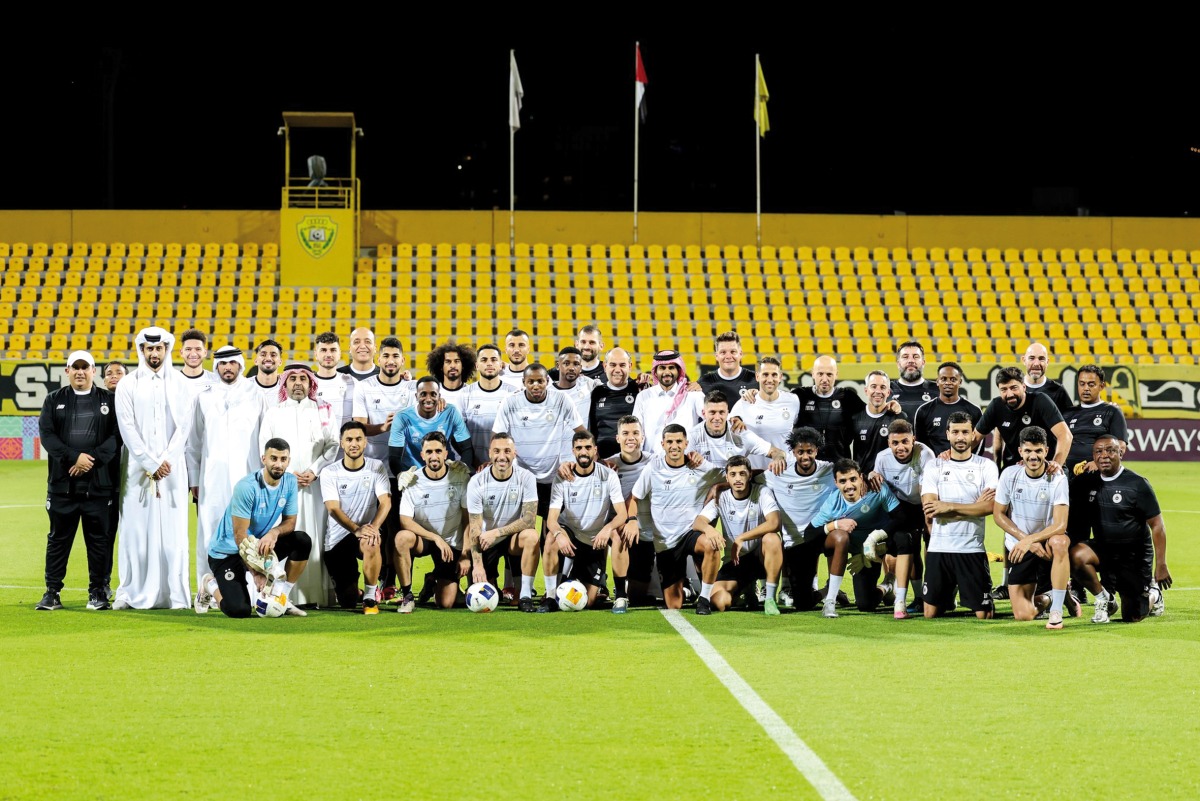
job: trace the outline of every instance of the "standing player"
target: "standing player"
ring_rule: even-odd
[[[1047,378],[1046,374],[1048,366],[1049,355],[1045,346],[1039,343],[1031,343],[1025,351],[1022,361],[1026,372],[1024,382],[1027,392],[1031,394],[1040,393],[1047,394],[1061,413],[1065,413],[1072,405],[1070,398],[1066,390],[1060,382]]]
[[[843,532],[835,529],[824,535],[810,531],[810,524],[829,496],[836,492],[831,463],[817,459],[818,454],[824,446],[823,434],[812,427],[804,426],[792,430],[786,441],[790,452],[784,472],[777,476],[769,471],[762,476],[766,486],[771,489],[781,513],[783,557],[793,588],[792,594],[796,610],[811,609],[821,598],[816,589],[818,560],[823,553],[826,557],[830,574],[844,575],[850,538]],[[766,601],[774,600],[780,574],[768,572],[766,579]]]
[[[253,376],[256,385],[269,404],[274,403],[278,392],[278,383],[280,379],[279,369],[282,364],[282,346],[274,340],[268,339],[258,345],[255,358],[255,368]]]
[[[873,470],[868,477],[868,482],[874,489],[886,484],[899,503],[896,513],[898,531],[908,532],[911,539],[911,548],[906,554],[897,542],[897,551],[888,553],[895,557],[893,569],[895,591],[894,614],[895,619],[908,618],[907,593],[910,578],[918,582],[915,598],[916,611],[923,611],[923,601],[920,592],[920,583],[923,567],[920,557],[921,541],[929,539],[921,499],[920,479],[926,466],[936,458],[929,448],[915,441],[912,426],[905,420],[894,420],[888,428],[888,449],[877,454]]]
[[[1000,477],[993,509],[993,519],[1005,533],[1005,549],[1010,556],[1008,587],[1015,620],[1033,620],[1039,612],[1035,591],[1048,572],[1052,588],[1047,629],[1061,629],[1063,625],[1062,613],[1070,573],[1069,540],[1066,535],[1069,507],[1067,481],[1061,470],[1052,474],[1047,469],[1048,446],[1045,431],[1039,427],[1027,426],[1020,432],[1019,445],[1020,464],[1006,468]],[[1078,602],[1073,601],[1073,616],[1079,616]]]
[[[785,466],[786,452],[769,444],[766,440],[747,430],[735,434],[727,419],[729,409],[725,395],[716,389],[705,396],[702,413],[703,422],[696,425],[688,432],[688,440],[692,449],[716,467],[723,469],[731,457],[756,455],[770,460],[775,472],[782,472]]]
[[[1072,434],[1048,394],[1027,394],[1020,368],[1008,367],[997,372],[995,380],[999,396],[992,399],[975,428],[974,445],[978,445],[995,429],[1003,446],[1002,469],[1017,464],[1020,433],[1025,426],[1037,426],[1048,432],[1048,444],[1052,453],[1052,472],[1065,466],[1072,441]]]
[[[865,404],[855,389],[848,387],[837,387],[838,368],[833,356],[820,356],[815,359],[812,369],[813,387],[796,387],[793,392],[801,402],[796,425],[810,426],[823,432],[826,444],[819,457],[832,462],[840,458],[850,458],[854,434],[853,419],[865,409]]]
[[[1086,472],[1095,472],[1098,468],[1092,457],[1094,444],[1101,435],[1113,436],[1124,445],[1128,439],[1127,423],[1120,407],[1102,400],[1106,382],[1105,370],[1097,365],[1089,364],[1078,368],[1077,389],[1079,404],[1064,412],[1064,419],[1072,435],[1072,442],[1066,465],[1072,470],[1068,477]]]
[[[724,549],[722,536],[703,535],[692,527],[696,517],[702,511],[708,490],[723,477],[722,471],[704,460],[694,467],[687,459],[688,433],[680,424],[669,424],[662,430],[661,454],[644,469],[633,489],[629,506],[631,520],[636,526],[639,506],[648,504],[653,528],[657,564],[667,609],[681,609],[687,559],[703,558],[699,567],[702,583],[700,595],[696,602],[696,615],[709,615],[712,610],[711,597]]]
[[[747,389],[758,389],[759,385],[754,371],[742,367],[741,363],[743,355],[740,343],[740,337],[735,331],[721,333],[716,339],[716,349],[715,356],[718,367],[716,371],[701,376],[697,383],[706,398],[714,391],[720,392],[725,398],[730,409],[740,400]]]
[[[566,347],[561,350],[557,359],[559,378],[549,383],[549,392],[565,394],[575,407],[581,421],[586,423],[590,409],[592,392],[596,382],[589,378],[581,375],[582,365],[582,357],[578,349],[573,347]],[[570,461],[572,457],[572,448],[570,434],[563,440],[564,461]]]
[[[331,331],[316,336],[313,357],[317,367],[315,374],[317,398],[330,406],[336,416],[334,423],[334,431],[339,430],[342,423],[353,418],[353,394],[356,388],[357,381],[349,375],[338,371],[338,364],[341,359],[340,343],[336,334]]]
[[[109,525],[107,531],[108,546],[105,573],[105,592],[109,603],[113,602],[114,594],[111,585],[112,565],[115,554],[116,537],[120,518],[121,503],[119,495],[109,507]],[[114,406],[116,386],[127,373],[126,365],[119,361],[112,361],[103,366],[103,386],[114,395]],[[111,485],[119,492],[121,484],[122,461],[121,457],[123,448],[119,445],[117,455],[106,468],[110,473]]]
[[[440,396],[447,403],[453,403],[462,411],[461,397],[465,389],[466,384],[474,378],[476,370],[476,354],[473,348],[466,345],[460,345],[452,339],[433,349],[428,356],[426,365],[428,371],[440,384]]]
[[[124,363],[117,361],[111,361],[104,365],[102,375],[104,388],[111,392],[115,393],[117,384],[127,373],[127,369]]]
[[[320,474],[321,495],[328,514],[323,556],[334,585],[336,599],[342,609],[352,609],[358,604],[359,560],[361,560],[364,583],[362,601],[364,615],[378,614],[378,583],[382,560],[381,543],[383,522],[388,516],[391,503],[390,484],[384,462],[365,456],[368,442],[364,425],[354,419],[342,424],[339,443],[344,454],[342,459],[324,469]]]
[[[214,536],[207,555],[210,571],[203,577],[194,602],[194,610],[201,615],[218,606],[227,617],[249,618],[253,611],[246,579],[247,566],[240,555],[244,540],[250,535],[257,539],[257,554],[261,557],[274,556],[286,561],[285,576],[274,582],[273,593],[285,596],[287,614],[305,616],[304,612],[295,607],[290,598],[295,584],[303,574],[312,548],[311,537],[305,532],[296,530],[297,512],[297,479],[288,470],[290,448],[285,440],[274,438],[266,441],[262,457],[263,469],[243,478],[236,486],[231,503]]]
[[[922,378],[925,361],[923,346],[915,340],[909,340],[900,344],[897,350],[897,364],[899,376],[892,384],[892,397],[898,401],[905,416],[910,421],[915,420],[916,411],[920,406],[933,400],[939,394],[938,383]]]
[[[487,462],[494,421],[503,400],[513,393],[513,388],[501,380],[504,367],[499,348],[493,344],[484,344],[476,351],[476,363],[479,379],[465,387],[458,399],[460,410],[470,434],[475,463],[481,465]]]
[[[398,411],[392,421],[389,442],[389,465],[393,475],[399,476],[403,472],[422,465],[421,449],[424,436],[434,430],[444,434],[459,456],[459,460],[469,468],[474,468],[474,457],[469,433],[457,406],[447,405],[439,412],[440,384],[431,376],[424,376],[416,382],[416,405]]]
[[[783,376],[780,360],[772,356],[767,356],[760,359],[756,376],[759,388],[755,402],[751,404],[740,398],[730,410],[730,424],[734,431],[740,431],[743,426],[776,448],[787,449],[787,439],[797,420],[800,404],[796,394],[780,392]],[[751,464],[756,469],[765,469],[770,460],[763,456],[751,456]]]
[[[404,379],[404,358],[400,342],[397,338],[388,336],[381,341],[378,356],[379,368],[377,373],[360,381],[355,388],[353,400],[353,419],[363,424],[368,440],[367,457],[382,461],[386,467],[389,454],[388,446],[393,418],[400,411],[415,405],[415,383]]]
[[[626,506],[618,473],[602,464],[596,464],[597,452],[595,440],[589,431],[574,433],[572,440],[573,455],[572,476],[569,481],[556,476],[552,486],[542,565],[546,593],[538,612],[558,612],[556,593],[559,576],[560,557],[571,558],[571,571],[567,578],[581,581],[588,589],[588,607],[594,606],[599,590],[604,587],[605,569],[609,544],[618,539],[626,521]]]
[[[652,385],[643,389],[636,397],[633,413],[641,421],[644,435],[644,448],[653,453],[661,446],[662,432],[667,424],[681,425],[685,431],[701,419],[702,396],[698,393],[691,393],[684,364],[679,352],[674,350],[661,350],[654,354],[652,369]]]
[[[628,515],[620,536],[613,541],[612,560],[615,596],[612,611],[618,615],[627,611],[630,596],[640,600],[648,596],[654,565],[654,545],[653,528],[648,508],[644,505],[636,513],[636,519]],[[653,456],[642,450],[643,438],[641,422],[636,416],[628,415],[618,421],[616,438],[619,448],[616,458],[610,461],[620,480],[622,497],[628,511],[633,488],[645,467],[653,460]]]
[[[908,419],[902,411],[896,412],[894,405],[889,407],[888,400],[893,385],[883,371],[874,370],[867,375],[864,387],[867,400],[867,407],[853,418],[852,429],[854,436],[852,443],[853,458],[858,463],[863,476],[867,476],[874,467],[877,454],[888,449],[889,426],[897,419]]]
[[[539,538],[535,528],[538,500],[537,484],[533,474],[516,464],[517,452],[512,436],[505,432],[493,433],[489,454],[490,466],[471,477],[467,489],[467,507],[469,518],[467,534],[467,550],[472,566],[472,581],[496,583],[500,557],[510,560],[519,556],[521,583],[518,609],[532,614],[536,609],[532,597],[534,579],[537,571]]]
[[[730,486],[707,503],[692,526],[706,537],[720,536],[712,526],[719,519],[727,542],[727,560],[718,572],[712,596],[712,605],[718,611],[724,611],[730,607],[740,592],[771,575],[777,580],[782,567],[783,555],[780,534],[780,513],[771,490],[751,481],[750,461],[744,456],[732,456],[725,467],[725,480]],[[770,616],[780,615],[773,591],[764,602],[764,613]]]
[[[181,335],[181,355],[184,365],[179,369],[179,373],[187,379],[186,385],[193,399],[208,387],[214,380],[213,373],[204,369],[203,364],[208,354],[207,350],[208,340],[206,335],[198,329],[190,328]]]
[[[607,370],[606,366],[600,359],[603,347],[603,341],[599,329],[593,324],[588,324],[580,329],[575,340],[575,346],[580,352],[582,359],[581,374],[585,377],[590,378],[597,382],[604,382]],[[560,377],[558,369],[554,368],[549,371],[551,380],[557,382]]]
[[[1167,565],[1165,526],[1155,493],[1147,479],[1122,466],[1121,443],[1111,435],[1100,435],[1093,446],[1093,457],[1098,472],[1082,474],[1071,483],[1071,508],[1068,528],[1071,541],[1071,565],[1095,597],[1094,623],[1109,623],[1111,597],[1108,590],[1102,587],[1096,571],[1112,577],[1112,585],[1121,598],[1122,621],[1137,622],[1148,616],[1162,616],[1165,608],[1162,593],[1171,587],[1172,578]]]
[[[515,328],[505,336],[505,349],[508,360],[500,379],[517,391],[523,390],[523,374],[530,365],[528,360],[531,347],[530,337],[528,333],[520,329]]]
[[[599,457],[605,459],[617,453],[619,449],[616,438],[619,422],[623,417],[631,415],[640,389],[636,383],[629,380],[632,364],[629,354],[624,349],[616,348],[608,352],[605,361],[607,381],[594,387],[589,402],[587,414],[587,426],[596,438]]]
[[[464,551],[464,536],[466,525],[463,514],[471,471],[461,463],[451,461],[447,438],[440,431],[433,431],[422,437],[421,454],[424,465],[413,483],[405,490],[400,503],[400,529],[395,538],[396,565],[401,587],[401,603],[397,612],[404,614],[414,612],[415,606],[411,590],[413,559],[429,555],[433,565],[426,578],[426,586],[431,587],[438,607],[445,609],[451,608],[457,603],[460,589],[459,581],[468,572],[468,561]]]
[[[999,474],[994,462],[972,453],[973,429],[970,413],[956,410],[949,415],[947,432],[952,452],[948,460],[939,459],[927,464],[921,478],[922,502],[926,518],[931,524],[923,588],[924,616],[930,618],[941,616],[953,608],[956,588],[962,605],[973,611],[978,619],[992,619],[994,610],[988,561],[984,545],[986,517],[992,511]]]
[[[912,421],[917,441],[930,447],[936,455],[950,450],[950,443],[946,433],[949,416],[958,410],[967,413],[973,426],[980,420],[983,411],[959,394],[964,375],[961,368],[956,362],[945,362],[938,366],[937,377],[938,394],[935,399],[922,405],[917,411]]]
[[[350,376],[360,382],[378,374],[381,369],[375,364],[376,354],[375,335],[371,329],[364,327],[360,327],[353,330],[350,335],[350,352],[351,362],[337,369],[339,373]]]

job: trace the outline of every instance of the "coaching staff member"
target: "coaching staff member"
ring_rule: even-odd
[[[111,544],[108,536],[116,486],[110,466],[119,453],[120,443],[113,393],[94,385],[95,365],[93,357],[87,351],[74,351],[67,360],[68,385],[49,394],[44,402],[39,421],[41,442],[49,456],[47,499],[46,506],[50,520],[45,569],[46,592],[36,609],[50,611],[62,608],[60,597],[70,552],[81,520],[89,565],[89,610],[110,609],[106,591],[107,573],[111,564]]]

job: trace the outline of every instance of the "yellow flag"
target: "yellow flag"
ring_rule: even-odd
[[[767,106],[769,94],[760,62],[756,59],[757,76],[755,116],[760,137],[764,136],[770,129]]]

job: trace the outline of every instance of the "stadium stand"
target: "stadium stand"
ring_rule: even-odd
[[[736,329],[748,354],[779,354],[787,371],[818,352],[836,351],[843,361],[891,362],[896,344],[910,337],[925,341],[936,358],[973,362],[1012,361],[1032,340],[1047,341],[1057,357],[1123,357],[1140,363],[1195,364],[1200,352],[1200,330],[1193,301],[1200,293],[1200,251],[1152,249],[876,248],[840,246],[598,245],[555,243],[400,243],[383,245],[357,262],[353,286],[280,287],[278,245],[236,243],[0,242],[0,356],[6,359],[62,359],[69,350],[86,347],[100,359],[130,359],[132,333],[151,323],[178,330],[194,325],[244,349],[271,334],[290,352],[308,351],[313,334],[330,329],[346,337],[360,321],[380,331],[406,331],[411,349],[420,354],[450,335],[468,341],[500,339],[513,324],[532,332],[535,354],[549,357],[582,321],[597,321],[614,341],[626,342],[644,354],[670,339],[688,359],[709,358],[716,333]],[[441,312],[468,304],[469,314]]]

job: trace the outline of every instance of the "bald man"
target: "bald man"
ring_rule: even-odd
[[[365,327],[360,327],[351,331],[349,355],[351,359],[350,363],[339,368],[337,372],[350,375],[358,381],[362,381],[378,374],[380,370],[376,362],[376,348],[374,332],[370,329]]]
[[[607,381],[593,388],[586,422],[588,429],[596,439],[599,458],[604,459],[612,457],[620,451],[616,438],[620,419],[632,413],[639,389],[637,383],[630,380],[633,367],[631,357],[625,349],[615,348],[606,353],[604,364]]]
[[[1060,382],[1050,379],[1046,376],[1049,360],[1048,350],[1043,344],[1035,342],[1029,345],[1024,354],[1022,360],[1025,371],[1024,383],[1028,394],[1045,393],[1052,401],[1061,413],[1065,413],[1074,406],[1067,391]]]
[[[824,433],[825,444],[818,454],[818,459],[834,462],[841,458],[851,458],[851,446],[855,432],[853,425],[854,418],[865,410],[866,404],[854,387],[837,388],[838,366],[833,356],[824,355],[816,358],[811,369],[813,383],[812,387],[798,387],[792,390],[799,400],[800,406],[794,426],[810,426]]]

